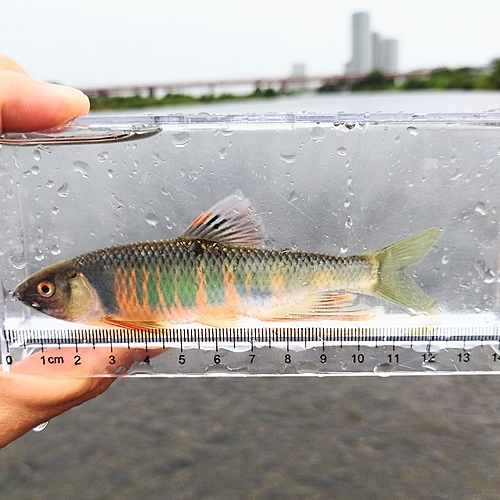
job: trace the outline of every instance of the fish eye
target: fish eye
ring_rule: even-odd
[[[55,287],[53,283],[47,281],[43,281],[38,284],[37,288],[38,292],[41,296],[46,298],[50,297],[54,294],[55,290]]]

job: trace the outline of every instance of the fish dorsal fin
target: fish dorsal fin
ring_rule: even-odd
[[[189,239],[202,239],[235,246],[258,246],[262,244],[264,238],[257,215],[253,210],[248,199],[243,196],[241,192],[229,196],[220,201],[199,216],[183,234],[180,238]]]

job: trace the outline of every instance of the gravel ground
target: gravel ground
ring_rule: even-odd
[[[499,377],[454,377],[250,379],[121,379],[101,397],[53,420],[42,433],[32,432],[0,451],[0,497],[14,499],[42,499],[77,498],[81,499],[164,498],[335,499],[499,499],[500,398],[496,397]]]

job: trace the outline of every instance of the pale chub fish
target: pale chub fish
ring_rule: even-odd
[[[435,310],[435,301],[428,297],[404,272],[405,268],[419,262],[439,237],[441,229],[437,227],[430,228],[380,250],[353,256],[340,256],[320,253],[262,248],[263,236],[258,219],[248,200],[240,195],[232,195],[219,202],[197,218],[183,235],[175,239],[124,244],[90,252],[51,266],[34,274],[17,286],[14,296],[25,304],[53,317],[68,321],[94,325],[109,325],[138,329],[162,328],[173,324],[193,322],[219,327],[228,326],[240,318],[253,318],[265,321],[308,319],[362,319],[370,316],[369,310],[354,303],[358,293],[381,298],[405,308],[411,313],[427,313]]]

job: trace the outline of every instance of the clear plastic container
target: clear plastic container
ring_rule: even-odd
[[[407,274],[437,303],[440,315],[414,316],[396,305],[368,296],[367,304],[378,307],[383,313],[361,325],[409,329],[428,324],[452,326],[459,331],[481,328],[491,336],[497,335],[499,305],[500,113],[478,115],[345,114],[197,115],[84,117],[59,130],[35,134],[6,134],[0,138],[0,269],[3,292],[0,308],[3,327],[4,367],[6,351],[20,345],[4,332],[45,328],[63,332],[75,325],[50,319],[16,301],[10,293],[20,281],[41,268],[88,251],[122,243],[178,237],[200,213],[225,197],[239,191],[249,198],[262,223],[268,247],[345,255],[361,254],[384,247],[427,228],[441,226],[442,234],[420,264],[411,267]]]

